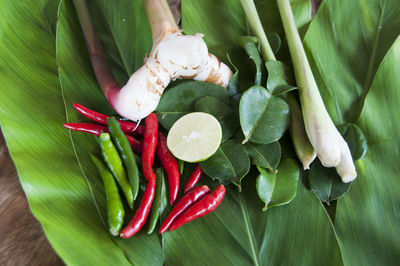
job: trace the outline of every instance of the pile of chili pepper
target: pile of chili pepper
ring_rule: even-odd
[[[115,236],[119,235],[123,238],[128,238],[139,232],[145,224],[151,212],[147,233],[151,234],[155,228],[161,212],[161,193],[164,182],[164,171],[160,167],[153,172],[153,166],[156,154],[165,170],[169,185],[169,200],[172,207],[178,197],[180,178],[183,168],[183,162],[178,162],[168,149],[165,135],[159,130],[157,117],[153,112],[145,120],[145,125],[141,126],[129,121],[121,120],[94,111],[75,103],[75,109],[88,118],[98,123],[65,123],[64,126],[69,129],[88,133],[98,136],[98,142],[101,149],[102,160],[92,153],[91,158],[97,169],[103,182],[107,201],[107,223],[110,233]],[[184,195],[177,202],[159,229],[159,234],[168,230],[173,231],[186,223],[210,213],[219,206],[225,196],[225,186],[219,185],[213,192],[206,186],[194,187],[204,173],[198,163],[184,188]],[[139,168],[134,153],[141,155],[141,165],[143,174],[147,182],[141,201],[128,225],[122,229],[125,212],[119,191],[121,191],[130,209],[134,210],[134,204],[139,192]],[[143,137],[143,142],[139,141],[136,137]]]

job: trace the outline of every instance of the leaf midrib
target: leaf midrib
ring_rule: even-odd
[[[271,168],[270,163],[268,161],[263,155],[253,144],[249,143],[247,143],[251,146],[252,146],[257,153],[258,154],[259,154],[262,159],[263,157],[263,159],[265,162],[269,167],[270,168]]]
[[[229,159],[225,153],[222,148],[219,148],[221,151],[226,160],[228,161],[229,165],[230,168],[232,172],[234,177],[235,177],[237,176],[233,166]]]
[[[267,103],[264,108],[262,113],[261,114],[259,118],[253,127],[250,131],[248,135],[248,137],[246,137],[246,140],[249,140],[251,137],[253,133],[259,124],[261,122],[262,118],[267,110],[268,105],[269,106],[272,96],[269,95],[268,100],[267,98]]]
[[[101,215],[99,208],[95,199],[93,191],[89,181],[83,170],[83,168],[79,158],[77,154],[76,147],[72,137],[71,131],[69,129],[69,138],[70,138],[73,151],[75,157],[79,167],[80,171],[84,177],[89,189],[92,198],[100,218],[105,228],[107,228],[106,224],[104,220]],[[66,121],[68,122],[70,121],[67,109],[67,106],[64,92],[63,88],[63,84],[60,76],[61,72],[62,71],[58,71],[58,78],[60,85],[61,98],[62,98],[64,106]],[[57,42],[59,35],[59,24],[60,26],[59,22],[56,27],[56,34],[55,38],[56,42],[55,49],[55,53],[58,54],[58,47]],[[58,8],[58,17],[60,16],[60,12],[63,1],[64,0],[60,0]],[[59,70],[61,69],[59,63],[59,58],[60,57],[56,56],[57,65],[57,66]]]
[[[336,230],[335,225],[331,219],[331,218],[326,209],[322,203],[318,198],[315,193],[314,191],[312,196],[317,197],[318,201],[322,208],[327,218],[330,225],[331,225],[331,229],[332,229],[337,243],[339,248],[341,261],[342,261],[342,265],[346,265],[344,264],[343,251],[342,243],[337,234]],[[339,202],[336,203],[339,204]]]
[[[240,202],[239,202],[241,209],[246,228],[247,234],[248,235],[251,249],[254,263],[254,265],[258,266],[261,265],[261,260],[259,255],[259,251],[257,245],[254,233],[252,229],[250,220],[243,198],[242,193],[239,192],[239,198]]]
[[[372,83],[374,75],[372,74],[373,70],[374,64],[376,60],[376,55],[379,44],[379,41],[380,37],[383,27],[382,27],[385,10],[387,1],[385,0],[384,0],[379,20],[377,30],[375,37],[371,55],[368,65],[366,77],[365,77],[362,89],[362,93],[360,97],[360,105],[356,116],[356,120],[357,122],[360,118],[363,108],[364,107],[366,98],[371,88]]]
[[[332,196],[331,198],[332,194],[332,190],[333,180],[334,179],[330,178],[328,193],[326,201],[327,200],[326,204],[327,203],[328,204],[331,200]]]

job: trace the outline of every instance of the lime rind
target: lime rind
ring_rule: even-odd
[[[201,112],[193,112],[182,117],[175,122],[168,133],[167,141],[167,145],[172,154],[179,159],[188,162],[198,162],[203,161],[210,157],[217,151],[222,139],[222,129],[220,124],[216,118],[209,114]]]

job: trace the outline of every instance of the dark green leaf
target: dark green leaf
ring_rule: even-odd
[[[267,83],[267,87],[269,91],[272,95],[280,95],[292,90],[297,89],[296,87],[290,84],[295,84],[291,71],[280,61],[266,61],[266,66],[268,73]]]
[[[181,81],[168,89],[163,95],[156,110],[157,117],[164,128],[170,129],[174,122],[184,115],[193,111],[193,107],[196,100],[204,96],[213,96],[218,98],[224,102],[229,104],[229,94],[227,90],[221,86],[216,85],[214,84],[196,81]]]
[[[351,183],[343,183],[340,177],[337,173],[335,168],[327,168],[322,165],[319,160],[315,160],[312,164],[309,171],[308,176],[308,181],[310,188],[318,197],[322,201],[328,204],[332,201],[337,199],[345,195],[350,189]]]
[[[234,69],[235,70],[233,75],[230,80],[228,86],[229,95],[231,96],[231,105],[235,113],[238,115],[238,110],[239,102],[241,97],[240,84],[239,75],[239,71],[237,67],[233,64],[229,55],[227,56],[230,63]]]
[[[319,160],[315,160],[311,166],[308,175],[308,181],[311,191],[315,192],[320,200],[328,204],[332,201],[342,197],[350,190],[351,183],[343,183],[335,168],[327,168],[322,165]],[[356,124],[346,124],[338,127],[339,132],[342,134],[348,144],[352,154],[353,160],[355,161],[363,157],[367,150],[367,144],[366,139],[361,129]]]
[[[363,132],[360,127],[355,124],[353,124],[347,123],[349,124],[342,125],[337,127],[339,131],[344,138],[348,144],[354,161],[361,159],[366,154],[368,147],[367,141]]]
[[[276,54],[277,54],[281,46],[281,40],[280,36],[277,33],[273,32],[269,34],[268,33],[267,37],[271,47],[275,55]]]
[[[238,120],[235,114],[229,106],[218,98],[211,96],[205,96],[195,101],[194,109],[195,111],[208,113],[214,116],[218,120],[221,125],[222,129],[222,142],[224,142],[233,136],[239,126]]]
[[[272,170],[278,166],[281,156],[281,147],[279,142],[275,142],[268,144],[256,144],[248,142],[244,146],[246,151],[249,155],[251,159],[252,164],[265,168]]]
[[[262,210],[266,212],[269,203],[270,203],[274,189],[275,185],[276,177],[276,172],[272,171],[269,171],[263,168],[259,167],[257,167],[260,173],[257,178],[256,181],[256,187],[258,195],[260,198],[265,204],[265,205]]]
[[[256,75],[254,84],[257,85],[261,85],[262,81],[262,75],[263,61],[260,54],[259,47],[260,46],[258,38],[251,36],[242,36],[238,38],[238,43],[243,47],[250,58],[254,63],[256,67]]]
[[[214,180],[218,179],[221,183],[226,184],[233,183],[239,186],[243,177],[247,174],[250,168],[250,160],[242,145],[240,143],[233,140],[230,140],[220,145],[216,153],[208,159],[200,163],[201,166],[206,175]]]
[[[272,197],[268,206],[269,209],[273,207],[282,205],[287,204],[293,200],[296,196],[297,187],[300,174],[300,169],[297,162],[294,159],[288,158],[282,160],[278,167],[278,172],[277,170],[275,185]]]
[[[249,141],[261,144],[268,144],[278,140],[282,137],[288,126],[289,122],[289,108],[286,102],[280,98],[271,96],[266,89],[260,86],[253,86],[244,93],[240,101],[239,110],[241,128],[245,136],[245,142]]]
[[[230,64],[234,69],[234,73],[229,82],[228,87],[229,94],[231,97],[236,95],[239,94],[240,89],[239,86],[239,71],[237,67],[233,64],[230,58],[229,54],[228,53],[227,57]]]

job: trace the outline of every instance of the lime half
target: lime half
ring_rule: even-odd
[[[183,116],[174,123],[168,134],[167,141],[167,145],[172,154],[177,158],[187,162],[197,162],[205,160],[214,154],[217,150],[220,144],[222,137],[222,129],[220,124],[216,118],[209,114],[201,112],[194,112]]]

